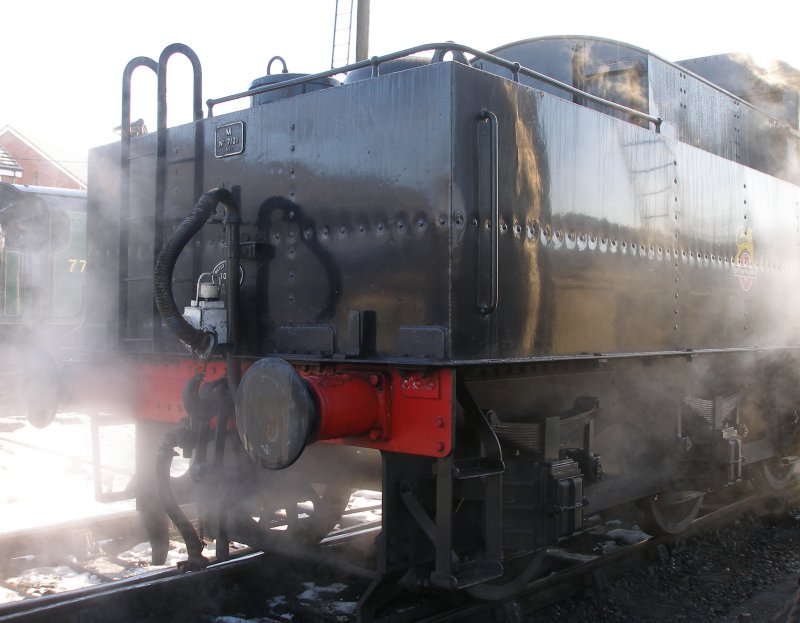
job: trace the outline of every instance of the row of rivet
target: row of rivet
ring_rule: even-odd
[[[681,259],[685,262],[714,266],[721,266],[725,265],[738,266],[738,262],[733,257],[660,246],[648,245],[609,238],[605,236],[599,237],[593,234],[570,232],[566,234],[560,228],[554,231],[548,226],[541,227],[535,222],[524,227],[529,241],[537,239],[542,245],[555,249],[561,248],[583,250],[598,250],[602,253],[628,255],[659,260]],[[318,228],[318,236],[324,240],[335,235],[342,238],[352,232],[346,226],[332,227],[323,225]],[[758,258],[750,265],[755,268],[767,269],[782,268],[781,264]],[[299,233],[291,228],[285,235],[287,242],[293,242]],[[359,224],[354,231],[362,234],[367,233],[371,228],[364,224]],[[516,223],[512,227],[515,236],[520,237],[523,230],[523,225]],[[381,234],[390,226],[381,222],[374,226],[376,232]],[[303,238],[309,240],[314,237],[314,229],[306,228],[303,232]],[[395,225],[397,231],[402,232],[408,228],[406,222],[399,220]],[[428,223],[421,217],[416,223],[418,230],[424,229]],[[272,236],[272,243],[279,243],[284,236],[275,232]],[[500,232],[507,232],[509,228],[508,223],[501,223]],[[438,217],[437,222],[443,226],[446,222],[445,217]],[[487,229],[492,228],[487,221]],[[478,222],[473,219],[473,226]]]
[[[647,245],[635,242],[620,241],[590,234],[571,232],[565,234],[560,228],[554,232],[549,226],[541,227],[535,222],[526,226],[527,238],[532,241],[537,238],[541,244],[554,249],[564,247],[571,250],[598,250],[602,253],[609,252],[660,260],[675,258],[694,264],[698,262],[704,265],[720,266],[724,265],[739,266],[739,262],[733,257],[682,249],[666,248],[662,246]],[[778,269],[783,268],[782,264],[758,258],[749,265],[755,268],[768,269]],[[516,236],[521,235],[522,226],[517,223],[512,227]],[[500,232],[508,231],[508,225],[501,222]],[[486,227],[491,228],[487,222]]]
[[[739,264],[734,258],[712,254],[685,250],[679,250],[657,246],[634,243],[590,235],[570,233],[565,237],[561,231],[557,231],[554,237],[548,229],[543,231],[540,239],[541,243],[553,249],[559,249],[563,246],[569,250],[576,249],[580,251],[597,249],[602,253],[628,255],[659,260],[669,260],[673,257],[692,264],[699,262],[705,265],[721,266],[725,265],[738,266]],[[761,269],[782,269],[784,265],[758,258],[748,266]],[[106,248],[90,251],[89,255],[110,257],[118,254],[119,250]],[[152,252],[152,246],[131,248],[131,255],[138,256]],[[286,234],[287,242],[293,242],[297,234],[291,230]],[[308,229],[304,233],[304,238],[308,240],[313,237],[313,230]],[[329,235],[328,227],[322,227],[321,236],[326,239]],[[222,242],[210,240],[206,243],[210,246],[222,246]],[[279,243],[282,236],[276,233],[272,237],[273,243]],[[343,235],[348,231],[342,226],[338,231]],[[365,232],[365,226],[360,226],[358,231]],[[195,241],[196,246],[201,245],[200,241]],[[381,232],[383,228],[380,223],[378,228]]]

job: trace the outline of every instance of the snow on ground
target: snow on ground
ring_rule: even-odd
[[[175,566],[180,562],[188,560],[188,554],[185,544],[179,540],[170,540],[166,561],[164,565],[151,565],[151,547],[149,542],[140,543],[128,550],[117,555],[116,559],[126,565],[123,569],[112,576],[116,579],[123,578],[161,570]],[[215,543],[206,543],[201,554],[209,560],[216,556]],[[244,547],[238,544],[231,547],[231,550]]]
[[[0,587],[0,604],[27,598],[59,593],[104,583],[100,575],[107,578],[122,579],[154,572],[175,566],[178,562],[187,559],[186,545],[179,541],[170,541],[170,548],[165,565],[150,565],[151,555],[150,543],[140,543],[111,559],[102,558],[90,561],[85,561],[81,564],[86,570],[75,570],[67,564],[54,566],[37,566],[26,569],[15,576],[5,580],[6,584],[15,591]],[[203,555],[210,559],[215,555],[214,545],[204,548]]]
[[[100,503],[95,500],[94,489],[90,419],[88,415],[77,413],[58,413],[52,424],[42,430],[29,425],[23,416],[0,417],[0,533],[54,524],[92,516],[134,509],[133,500],[110,503]],[[134,424],[101,427],[103,488],[124,489],[133,472],[134,458]]]
[[[380,491],[362,490],[356,490],[352,495],[346,509],[347,514],[343,515],[338,525],[343,528],[381,520],[381,499],[382,495]],[[366,510],[357,513],[357,509],[362,509],[362,508]],[[369,508],[376,506],[378,508]]]
[[[34,428],[21,416],[0,416],[0,534],[66,522],[136,508],[133,500],[110,503],[97,502],[95,498],[91,421],[89,415],[78,413],[58,413],[52,424],[43,429]],[[34,566],[5,581],[16,592],[0,586],[0,604],[25,598],[77,589],[103,582],[95,573],[110,578],[125,578],[170,567],[187,558],[185,545],[179,541],[171,541],[166,565],[150,566],[151,550],[149,543],[141,543],[115,556],[84,562],[85,570],[77,571],[67,566]],[[102,483],[104,490],[122,491],[127,486],[134,472],[134,423],[100,426]],[[344,528],[381,519],[381,492],[358,490],[353,495],[346,509],[356,511],[343,517],[338,527]],[[355,607],[355,602],[339,601],[335,594],[341,586],[321,587],[307,584],[304,598],[313,602],[330,594],[332,613],[342,615]],[[175,459],[173,475],[186,469],[186,461]],[[202,554],[211,560],[216,554],[212,542]],[[98,548],[103,549],[103,542],[97,542]],[[234,549],[244,546],[233,544]]]
[[[20,594],[0,586],[0,604],[23,600],[25,598]]]
[[[102,580],[95,575],[85,572],[79,572],[67,566],[59,566],[55,567],[46,567],[34,568],[26,570],[18,576],[7,579],[9,585],[28,596],[40,596],[59,593],[100,584]]]
[[[278,620],[292,621],[295,617],[293,604],[298,604],[301,610],[307,605],[314,614],[314,620],[336,621],[349,620],[356,614],[358,602],[345,597],[348,593],[348,585],[341,583],[334,583],[326,586],[318,585],[313,582],[302,582],[303,590],[290,599],[283,595],[275,596],[268,600],[266,604],[269,621]],[[249,623],[260,619],[251,619],[245,620],[232,617],[216,617],[214,623]]]

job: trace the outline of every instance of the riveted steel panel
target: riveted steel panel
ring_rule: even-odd
[[[454,359],[523,359],[601,353],[638,353],[783,345],[800,341],[793,315],[794,303],[780,294],[798,276],[797,187],[691,145],[515,83],[462,70],[456,78],[456,144],[475,144],[475,119],[481,107],[494,111],[499,123],[499,291],[496,311],[483,317],[476,310],[479,248],[486,245],[488,221],[485,205],[479,205],[474,158],[460,157],[467,150],[456,147],[454,213],[465,212],[464,236],[454,235],[453,334]],[[742,238],[748,230],[755,240],[754,266],[741,267]],[[767,331],[767,325],[778,323],[782,331]],[[748,270],[757,277],[741,278]]]
[[[191,210],[194,192],[198,135],[202,140],[202,178],[206,189],[224,186],[239,194],[243,215],[242,354],[257,356],[274,354],[305,359],[424,361],[439,364],[665,352],[778,345],[798,341],[793,302],[777,295],[798,281],[798,187],[737,163],[730,155],[680,141],[680,136],[643,127],[511,80],[448,61],[274,102],[202,121],[200,134],[194,125],[169,129],[165,205],[161,224],[166,235]],[[152,324],[151,288],[145,274],[155,243],[154,189],[145,172],[154,168],[151,137],[133,140],[136,184],[126,224],[135,225],[127,258],[139,279],[130,289],[127,335],[154,350],[180,350],[180,345]],[[176,301],[185,306],[200,272],[211,271],[225,256],[220,226],[210,225],[186,248],[175,272]],[[95,239],[95,254],[112,253],[120,232],[110,216],[118,181],[92,191],[111,227]],[[214,159],[216,128],[240,123],[248,142],[241,153]],[[112,147],[95,151],[96,170],[112,165],[119,152]],[[101,274],[110,295],[117,286],[113,268]],[[775,326],[793,327],[793,333],[775,333]]]

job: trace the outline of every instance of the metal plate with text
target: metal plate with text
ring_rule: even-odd
[[[244,123],[241,121],[223,125],[216,128],[215,133],[215,158],[222,158],[239,154],[244,151],[245,139]]]

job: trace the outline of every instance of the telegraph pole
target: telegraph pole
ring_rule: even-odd
[[[369,22],[370,0],[358,0],[357,11],[356,52],[356,61],[366,60],[369,55]]]

